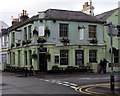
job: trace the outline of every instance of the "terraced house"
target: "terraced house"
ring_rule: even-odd
[[[23,10],[23,12],[20,18],[20,20],[16,19],[13,20],[13,24],[12,26],[8,28],[9,34],[9,48],[8,52],[9,58],[8,57],[9,63],[12,66],[24,67],[24,66],[32,64],[34,66],[35,70],[37,70],[41,72],[45,72],[52,69],[53,66],[56,65],[60,67],[74,66],[78,67],[83,65],[87,65],[89,63],[91,64],[93,69],[94,69],[94,72],[97,72],[97,67],[99,60],[105,56],[105,45],[103,33],[104,29],[103,23],[106,23],[102,20],[98,20],[95,16],[88,15],[82,12],[78,11],[61,10],[55,9],[48,9],[48,10],[41,12],[39,12],[39,14],[29,18],[26,12],[26,11]]]
[[[8,48],[7,50],[8,46],[8,34],[7,30],[8,26],[5,22],[1,21],[0,22],[0,70],[4,70],[4,68],[8,62],[7,59],[7,52]]]
[[[118,30],[118,34],[115,36],[113,36],[113,64],[114,62],[113,66],[113,70],[116,71],[120,71],[120,19],[119,21],[120,15],[119,17],[120,13],[120,7],[115,9],[114,9],[100,14],[96,16],[98,18],[107,22],[108,23],[112,22],[113,26],[117,28],[112,28],[114,29],[113,31],[114,33],[117,29]],[[105,56],[108,61],[111,62],[110,51],[110,36],[108,34],[108,30],[109,32],[108,27],[109,26],[105,26],[104,29],[104,39],[106,46],[105,50],[106,48],[105,54],[107,55]],[[110,72],[111,70],[111,64],[109,63],[107,67],[107,71]]]

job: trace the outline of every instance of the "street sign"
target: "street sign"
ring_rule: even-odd
[[[111,27],[111,25],[107,28],[109,28],[108,31],[108,35],[117,36],[118,34],[118,28],[112,25]]]

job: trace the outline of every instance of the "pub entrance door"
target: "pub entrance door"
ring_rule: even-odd
[[[39,53],[39,71],[42,72],[47,72],[47,55],[46,57],[47,48],[45,48],[45,50],[41,52],[40,50]]]

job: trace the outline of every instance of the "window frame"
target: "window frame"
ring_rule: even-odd
[[[59,37],[68,37],[69,28],[69,24],[67,23],[59,23]]]
[[[28,28],[28,38],[30,39],[32,36],[32,25],[29,25]]]
[[[60,65],[68,65],[69,63],[69,50],[60,50]]]
[[[89,25],[88,32],[89,30],[89,38],[97,38],[97,25]]]
[[[97,50],[89,50],[89,62],[92,63],[97,63]]]
[[[24,27],[24,40],[27,40],[27,27]]]

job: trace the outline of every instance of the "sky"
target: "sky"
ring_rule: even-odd
[[[15,18],[19,17],[18,16],[18,14],[22,13],[22,9],[27,10],[27,12],[29,15],[29,17],[33,17],[31,16],[35,15],[39,13],[37,12],[44,11],[50,8],[53,9],[61,9],[66,10],[81,11],[84,3],[87,2],[89,2],[89,0],[0,0],[0,21],[3,21],[10,26],[11,26],[12,17]],[[92,0],[93,4],[94,8],[95,6],[94,13],[95,15],[108,11],[114,9],[118,7],[118,3],[120,0]]]

